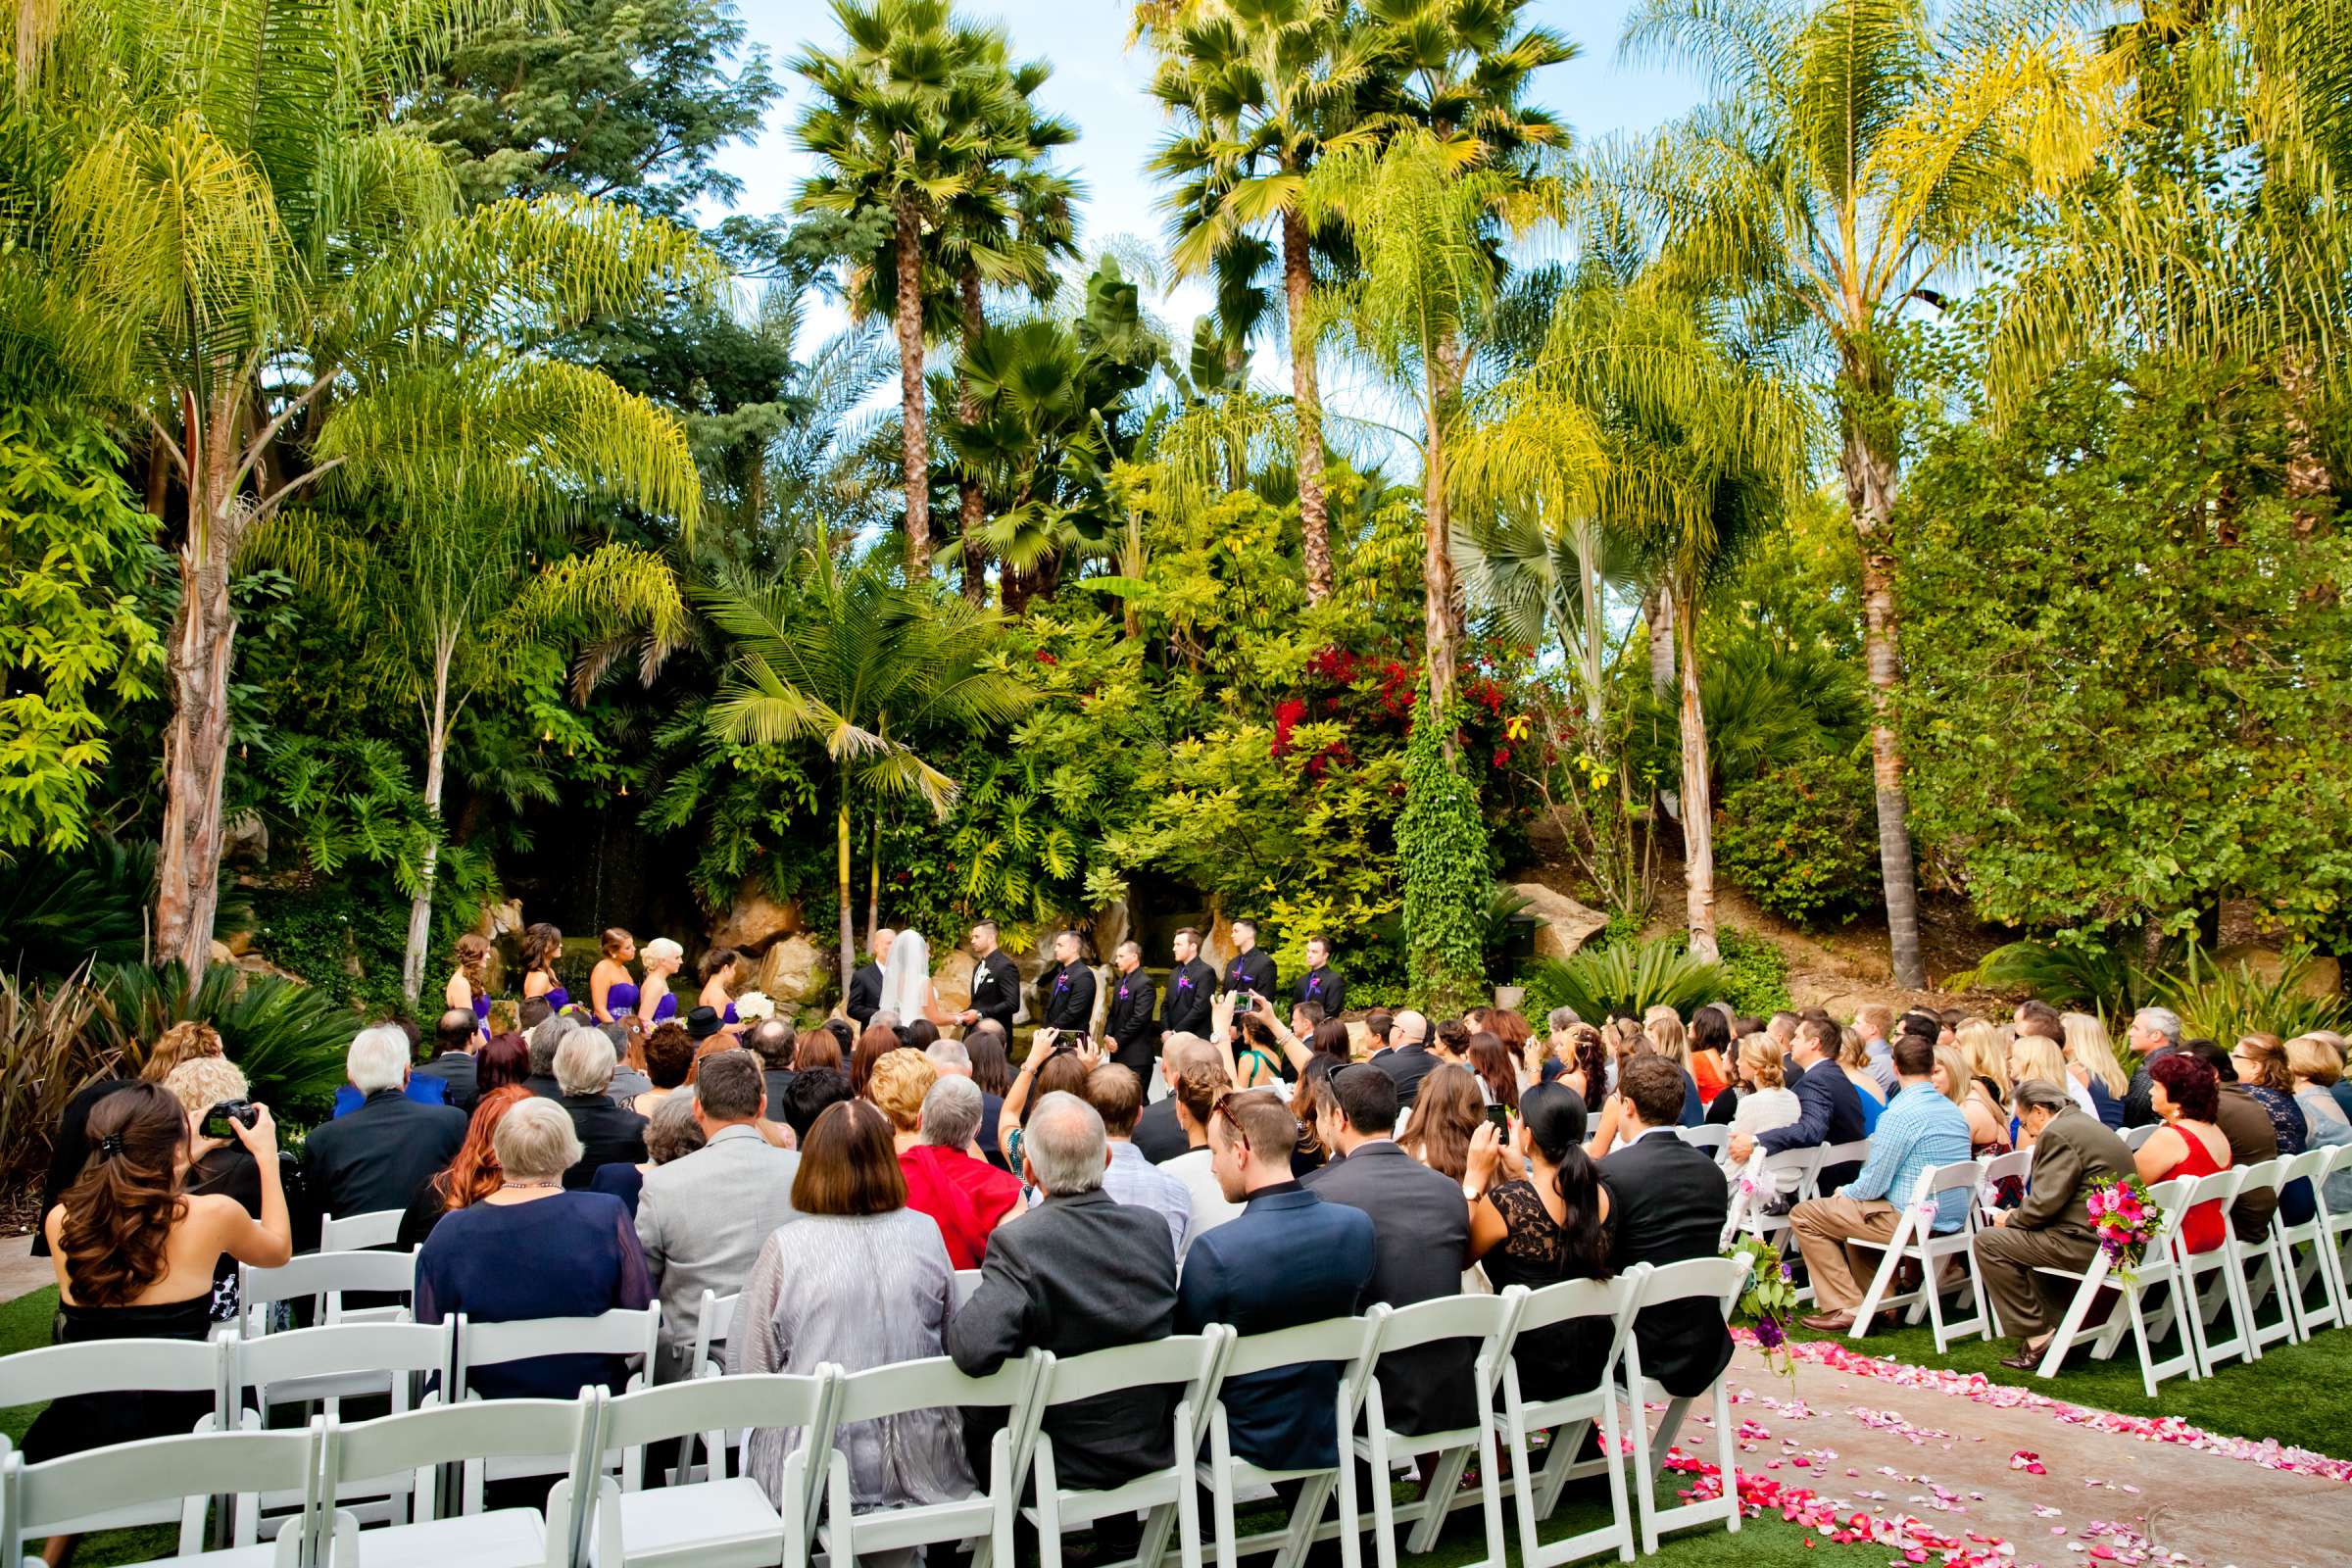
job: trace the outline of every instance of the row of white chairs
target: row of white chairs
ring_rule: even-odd
[[[1245,1338],[1226,1328],[1062,1359],[1039,1351],[979,1379],[939,1358],[851,1373],[708,1377],[564,1401],[464,1398],[467,1369],[508,1356],[507,1337],[536,1355],[582,1345],[596,1319],[491,1325],[341,1324],[224,1344],[136,1341],[31,1350],[0,1362],[0,1406],[115,1389],[219,1393],[222,1406],[198,1432],[33,1463],[0,1453],[0,1547],[17,1561],[26,1542],[55,1534],[176,1520],[182,1553],[229,1568],[400,1568],[462,1559],[471,1568],[608,1568],[689,1559],[722,1568],[798,1568],[814,1552],[845,1565],[861,1552],[972,1542],[978,1568],[1010,1558],[1015,1516],[1029,1520],[1047,1568],[1059,1568],[1061,1532],[1119,1515],[1143,1515],[1142,1568],[1160,1562],[1173,1536],[1183,1568],[1200,1568],[1206,1536],[1221,1568],[1271,1548],[1278,1568],[1296,1568],[1315,1541],[1337,1539],[1348,1568],[1359,1568],[1358,1533],[1368,1506],[1379,1568],[1395,1568],[1399,1525],[1414,1527],[1407,1550],[1428,1550],[1452,1507],[1480,1506],[1489,1563],[1505,1562],[1505,1488],[1524,1564],[1540,1568],[1601,1552],[1655,1551],[1660,1531],[1716,1521],[1738,1529],[1734,1425],[1723,1380],[1706,1392],[1724,1485],[1713,1498],[1659,1507],[1656,1475],[1690,1406],[1644,1376],[1631,1329],[1640,1312],[1666,1301],[1705,1298],[1727,1316],[1747,1283],[1744,1263],[1709,1258],[1529,1291],[1455,1298]],[[916,1507],[858,1510],[834,1435],[849,1424],[940,1405],[1002,1411],[986,1476],[971,1497]],[[1175,1390],[1174,1463],[1110,1491],[1060,1486],[1046,1413],[1067,1402],[1149,1386]],[[1332,1421],[1343,1463],[1322,1470],[1263,1468],[1236,1455],[1220,1391],[1230,1378],[1319,1360],[1339,1367]],[[1433,1342],[1473,1340],[1481,1422],[1456,1431],[1406,1436],[1388,1427],[1374,1371],[1382,1354]],[[345,1421],[330,1403],[305,1427],[269,1430],[254,1394],[361,1372],[420,1373],[447,1367],[458,1400],[426,1396],[374,1420]],[[803,1435],[775,1497],[713,1450],[702,1477],[652,1490],[642,1484],[647,1447],[750,1429],[796,1429]],[[1608,1322],[1607,1363],[1596,1388],[1559,1400],[1525,1398],[1513,1350],[1521,1334],[1579,1319]],[[1567,1542],[1538,1539],[1570,1479],[1605,1477],[1610,1520]],[[1298,1486],[1298,1503],[1275,1531],[1237,1540],[1240,1504],[1283,1482]],[[519,1474],[555,1478],[543,1509],[484,1508],[484,1484]],[[1396,1503],[1387,1478],[1413,1459],[1425,1460],[1431,1483],[1417,1501]],[[638,1345],[643,1314],[613,1314],[603,1347]],[[204,1552],[208,1503],[225,1498],[221,1548]],[[1357,1462],[1376,1480],[1369,1500],[1357,1497]]]

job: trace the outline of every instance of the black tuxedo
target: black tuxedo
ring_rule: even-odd
[[[1314,1002],[1323,1006],[1326,1018],[1336,1018],[1345,1010],[1347,988],[1345,978],[1326,964],[1310,970],[1295,984],[1293,999],[1295,1003]]]
[[[1414,1159],[1393,1141],[1371,1143],[1300,1179],[1319,1199],[1360,1209],[1373,1219],[1376,1267],[1361,1299],[1400,1307],[1459,1294],[1470,1243],[1467,1209],[1457,1183]],[[1382,1356],[1377,1372],[1388,1427],[1409,1435],[1474,1426],[1481,1419],[1472,1379],[1477,1346],[1471,1341],[1443,1341]]]
[[[445,1084],[445,1102],[470,1112],[476,1101],[476,1060],[470,1053],[460,1050],[441,1053],[427,1062],[413,1069],[412,1077],[440,1079]]]
[[[1164,1163],[1190,1152],[1189,1139],[1178,1118],[1175,1097],[1171,1094],[1162,1100],[1147,1103],[1141,1112],[1131,1141],[1154,1164]]]
[[[1721,1233],[1728,1214],[1729,1187],[1722,1170],[1711,1156],[1667,1129],[1651,1131],[1604,1157],[1597,1168],[1610,1200],[1611,1267],[1620,1272],[1642,1261],[1657,1265],[1720,1255]],[[1642,1371],[1679,1398],[1704,1391],[1728,1365],[1734,1348],[1722,1315],[1708,1301],[1693,1299],[1646,1308],[1637,1320],[1635,1331]]]
[[[878,962],[870,960],[853,971],[845,1004],[845,1012],[862,1031],[879,1008],[884,977],[882,966]]]
[[[1017,969],[1000,949],[976,960],[972,978],[969,1007],[980,1014],[984,1021],[993,1020],[1004,1029],[1008,1050],[1013,1020],[1020,1006],[1020,982]]]
[[[1155,991],[1150,975],[1140,966],[1131,973],[1114,975],[1104,1022],[1104,1034],[1115,1043],[1111,1059],[1142,1076],[1150,1072],[1156,1054],[1159,1032],[1154,1020]]]
[[[583,1151],[581,1158],[564,1172],[562,1182],[566,1189],[588,1190],[596,1171],[606,1164],[641,1164],[648,1158],[644,1139],[648,1118],[617,1104],[606,1094],[564,1096],[559,1102],[570,1115]]]
[[[1217,981],[1216,972],[1197,956],[1172,968],[1161,1018],[1162,1035],[1188,1033],[1206,1040],[1211,1032],[1211,1013]]]
[[[1095,973],[1081,960],[1073,960],[1050,971],[1040,979],[1039,986],[1044,999],[1042,1026],[1067,1033],[1085,1033],[1091,1025],[1097,989]]]
[[[449,1163],[466,1135],[467,1113],[449,1105],[431,1105],[409,1100],[401,1088],[388,1088],[369,1094],[356,1109],[314,1130],[303,1147],[302,1169],[305,1186],[319,1212],[342,1217],[390,1209],[405,1210],[420,1183]]]
[[[1421,1083],[1442,1061],[1425,1044],[1416,1043],[1409,1046],[1393,1048],[1374,1054],[1368,1060],[1386,1072],[1396,1082],[1400,1108],[1412,1106]]]
[[[1274,961],[1261,950],[1253,949],[1250,953],[1236,956],[1226,966],[1222,989],[1228,992],[1250,991],[1272,1002],[1280,998],[1278,975]]]

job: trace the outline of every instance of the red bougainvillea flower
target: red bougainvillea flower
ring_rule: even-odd
[[[1272,756],[1278,758],[1287,754],[1292,747],[1292,733],[1298,724],[1305,717],[1307,710],[1304,700],[1297,698],[1286,698],[1277,703],[1275,713],[1275,731],[1270,750]]]

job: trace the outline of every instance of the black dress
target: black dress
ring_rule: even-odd
[[[1506,1238],[1481,1260],[1489,1280],[1498,1294],[1515,1284],[1535,1290],[1569,1279],[1597,1276],[1573,1272],[1565,1236],[1529,1181],[1521,1180],[1497,1185],[1487,1195],[1506,1225]],[[1612,1331],[1610,1320],[1604,1316],[1579,1319],[1521,1334],[1513,1352],[1523,1397],[1532,1401],[1559,1398],[1597,1387]],[[1605,1239],[1599,1256],[1606,1258]]]
[[[209,1393],[111,1392],[71,1396],[54,1400],[34,1418],[23,1441],[24,1457],[30,1464],[108,1446],[167,1436],[185,1435],[215,1407]],[[202,1342],[211,1334],[213,1298],[210,1292],[181,1301],[100,1307],[61,1304],[55,1329],[57,1344],[76,1344],[124,1339],[175,1339]]]

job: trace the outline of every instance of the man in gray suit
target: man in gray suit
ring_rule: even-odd
[[[795,1214],[790,1198],[800,1155],[769,1146],[757,1129],[765,1104],[760,1057],[745,1050],[732,1050],[704,1057],[697,1074],[695,1117],[709,1140],[701,1150],[646,1172],[635,1223],[662,1306],[662,1353],[657,1382],[682,1381],[692,1373],[687,1363],[700,1322],[701,1298],[706,1289],[723,1297],[740,1292],[766,1238]]]
[[[1397,1307],[1458,1294],[1469,1259],[1468,1204],[1457,1183],[1416,1160],[1393,1140],[1399,1099],[1396,1081],[1374,1063],[1336,1067],[1317,1099],[1318,1130],[1326,1146],[1344,1156],[1302,1178],[1302,1184],[1320,1200],[1358,1208],[1372,1218],[1375,1240],[1375,1268],[1362,1299]],[[1471,1384],[1476,1346],[1468,1341],[1446,1341],[1382,1356],[1377,1372],[1387,1424],[1407,1435],[1475,1426],[1480,1416]]]
[[[2020,1082],[2012,1092],[2012,1104],[2024,1132],[2033,1137],[2034,1153],[2029,1194],[2017,1207],[1995,1213],[1992,1226],[1978,1232],[1973,1245],[1987,1293],[2005,1330],[2020,1337],[2020,1348],[2001,1364],[2025,1371],[2037,1366],[2074,1293],[2074,1284],[2034,1273],[2040,1267],[2087,1268],[2098,1248],[2084,1201],[2094,1180],[2128,1180],[2136,1171],[2131,1152],[2116,1134],[2075,1105],[2067,1086],[2036,1079]]]

